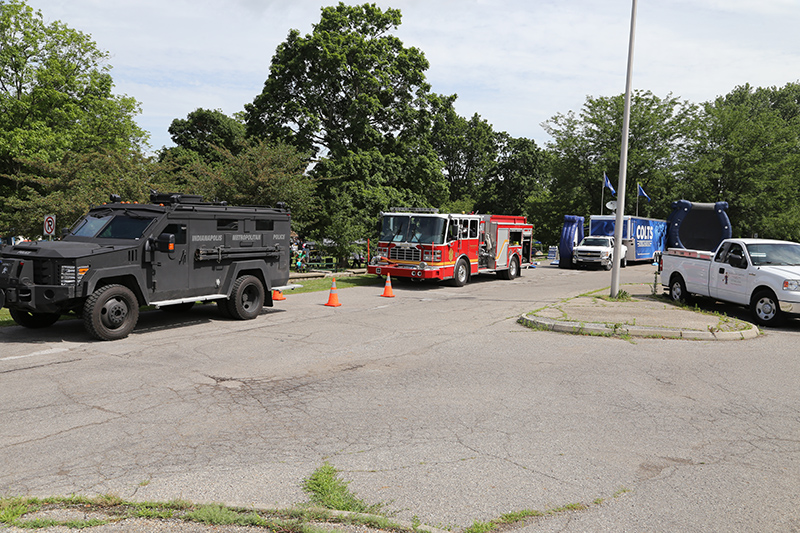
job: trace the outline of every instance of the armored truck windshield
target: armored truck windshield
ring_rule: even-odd
[[[142,237],[146,228],[153,222],[154,217],[142,216],[136,213],[121,213],[102,212],[98,213],[91,213],[87,215],[77,223],[70,235],[81,237],[136,240]]]

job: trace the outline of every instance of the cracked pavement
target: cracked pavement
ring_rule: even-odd
[[[328,293],[293,294],[253,321],[239,322],[219,318],[213,305],[196,307],[185,315],[146,311],[130,338],[113,342],[91,342],[78,321],[63,321],[46,330],[0,329],[0,494],[37,496],[112,493],[133,501],[182,499],[266,508],[289,507],[307,500],[299,485],[326,460],[339,469],[354,493],[372,503],[385,501],[398,518],[458,529],[514,511],[552,508],[583,501],[590,509],[530,520],[522,529],[529,531],[791,531],[800,529],[800,363],[798,319],[746,343],[591,337],[530,330],[515,323],[518,315],[610,284],[610,273],[544,267],[523,271],[523,277],[510,282],[480,276],[463,288],[393,282],[395,298],[380,298],[383,286],[338,289],[341,308],[324,307]],[[622,282],[652,283],[653,266],[643,264],[622,270]]]

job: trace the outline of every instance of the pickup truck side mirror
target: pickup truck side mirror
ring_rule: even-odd
[[[730,265],[736,268],[747,268],[747,262],[745,258],[740,255],[736,254],[730,254],[728,257],[728,261]]]
[[[160,252],[174,252],[175,248],[175,234],[161,233],[154,243],[156,250]]]

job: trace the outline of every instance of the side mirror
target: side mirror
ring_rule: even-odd
[[[175,248],[175,234],[162,233],[155,241],[155,249],[160,252],[174,252]]]
[[[728,257],[728,261],[730,265],[736,268],[747,268],[747,262],[745,258],[737,254],[730,254]]]

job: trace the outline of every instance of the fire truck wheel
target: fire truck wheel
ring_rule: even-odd
[[[125,338],[134,328],[138,320],[139,312],[139,304],[137,298],[133,292],[125,286],[116,284],[99,287],[86,301],[84,305],[83,316],[84,325],[87,331],[94,337],[101,340],[115,340]]]
[[[27,328],[35,329],[48,327],[55,323],[59,319],[60,315],[59,313],[34,313],[27,311],[15,309],[10,309],[9,311],[12,318],[16,323]]]
[[[260,280],[254,276],[250,275],[246,275],[238,278],[234,284],[232,292],[228,302],[228,310],[232,317],[237,319],[244,320],[254,319],[261,313],[265,299],[265,290]]]
[[[464,286],[467,283],[469,274],[469,268],[467,262],[462,258],[457,261],[454,271],[453,285],[460,287]]]
[[[503,271],[502,274],[503,279],[510,280],[514,279],[520,275],[519,262],[515,255],[512,259],[507,270]]]

